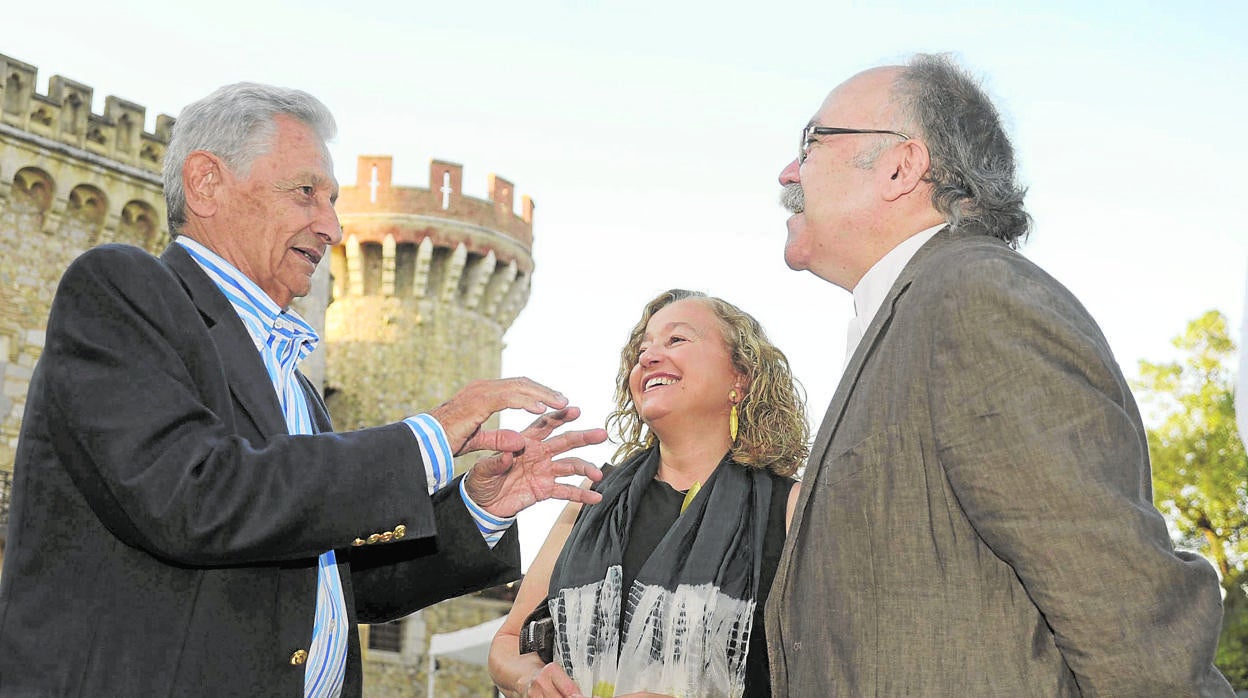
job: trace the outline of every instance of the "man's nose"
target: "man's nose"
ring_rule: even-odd
[[[326,206],[317,223],[316,232],[320,237],[326,241],[327,245],[332,246],[339,244],[343,238],[343,232],[335,210],[332,206]]]
[[[790,163],[783,168],[779,176],[779,184],[786,185],[800,182],[800,164],[795,157]]]

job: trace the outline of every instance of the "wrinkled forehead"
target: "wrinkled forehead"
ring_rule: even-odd
[[[280,115],[273,120],[277,129],[268,141],[262,158],[270,159],[279,167],[290,172],[313,173],[336,190],[338,185],[334,172],[332,156],[328,145],[308,124],[286,115]]]

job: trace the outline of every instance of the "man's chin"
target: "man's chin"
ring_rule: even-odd
[[[306,283],[297,284],[291,288],[291,292],[292,298],[302,298],[307,296],[311,293],[312,287],[310,278]]]
[[[313,284],[310,276],[301,276],[302,278],[291,279],[288,283],[284,284],[281,290],[286,294],[286,302],[283,304],[281,300],[274,298],[283,308],[289,307],[290,303],[299,298],[307,297],[311,292]]]
[[[786,246],[784,253],[784,261],[789,268],[794,271],[804,271],[809,268],[804,257],[798,254],[790,247]]]
[[[794,271],[803,271],[808,269],[807,254],[800,242],[805,226],[804,216],[800,213],[792,215],[786,222],[788,234],[784,250],[784,259],[787,266]]]

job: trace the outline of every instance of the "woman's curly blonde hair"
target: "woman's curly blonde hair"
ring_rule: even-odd
[[[607,418],[607,427],[621,444],[614,455],[617,462],[654,445],[658,439],[641,421],[629,388],[629,376],[638,359],[642,339],[650,318],[663,307],[680,300],[695,299],[709,307],[720,321],[722,333],[735,369],[745,377],[749,387],[738,405],[738,436],[730,452],[733,460],[748,467],[768,469],[780,476],[791,476],[804,464],[809,452],[809,429],[805,416],[805,395],[801,386],[792,374],[786,357],[768,338],[758,321],[729,302],[695,291],[672,289],[661,294],[647,304],[621,352],[615,392],[616,409]]]

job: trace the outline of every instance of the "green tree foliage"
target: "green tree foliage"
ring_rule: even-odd
[[[1225,615],[1216,663],[1236,688],[1248,688],[1248,574],[1244,573],[1248,557],[1248,459],[1236,425],[1233,363],[1237,355],[1225,315],[1211,310],[1190,323],[1184,333],[1173,340],[1183,359],[1169,363],[1140,362],[1140,379],[1136,385],[1144,405],[1150,409],[1148,435],[1156,506],[1167,517],[1182,546],[1198,549],[1216,565],[1225,591]]]

